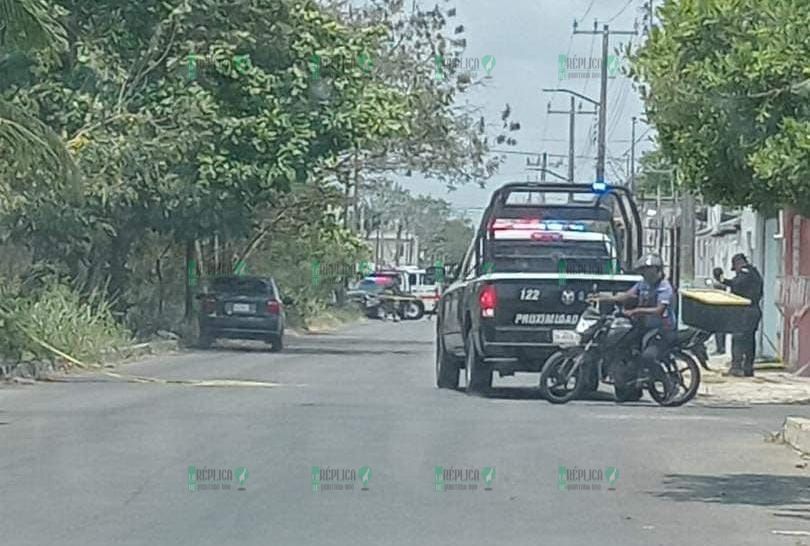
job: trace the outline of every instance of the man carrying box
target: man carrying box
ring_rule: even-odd
[[[744,254],[740,253],[732,256],[732,268],[735,272],[735,278],[728,280],[724,279],[721,272],[718,276],[715,272],[715,279],[719,282],[730,288],[732,293],[748,299],[752,302],[751,318],[748,322],[748,326],[744,332],[732,334],[732,364],[728,375],[754,377],[754,361],[756,353],[756,332],[762,317],[760,305],[763,294],[763,280],[757,269],[749,263]]]

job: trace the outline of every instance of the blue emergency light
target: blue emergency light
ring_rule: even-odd
[[[544,222],[540,224],[540,229],[550,231],[573,231],[584,232],[588,230],[584,224],[576,223],[565,223],[557,221],[552,221],[550,222]]]
[[[606,182],[599,180],[598,180],[592,183],[592,190],[596,193],[602,193],[606,192],[609,188],[608,184]]]

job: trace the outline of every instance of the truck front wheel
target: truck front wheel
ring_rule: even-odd
[[[476,393],[484,393],[492,388],[492,370],[490,366],[486,364],[482,356],[477,352],[472,333],[467,335],[466,344],[465,369],[466,387],[466,391],[471,394]]]

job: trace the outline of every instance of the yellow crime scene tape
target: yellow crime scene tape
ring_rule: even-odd
[[[418,301],[418,298],[411,297],[405,296],[376,296],[375,295],[376,299],[390,301],[410,301],[414,302]]]
[[[229,379],[215,380],[191,380],[167,379],[123,374],[107,371],[99,371],[103,375],[122,380],[126,382],[144,384],[172,384],[202,387],[273,387],[281,385],[277,383],[248,380],[233,380]],[[41,339],[18,325],[16,326],[33,341],[47,350],[61,357],[84,370],[101,369],[99,365],[88,365],[60,350]],[[56,382],[69,382],[68,378],[60,378],[46,377],[43,381]]]

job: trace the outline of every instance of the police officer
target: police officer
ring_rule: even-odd
[[[732,256],[732,268],[735,273],[735,278],[728,280],[723,278],[721,274],[715,276],[716,280],[730,288],[732,293],[748,299],[752,302],[748,321],[744,332],[732,334],[732,364],[728,374],[735,376],[754,377],[754,361],[756,353],[756,332],[761,321],[762,315],[760,304],[763,294],[763,280],[757,269],[749,263],[745,255],[741,253]]]

